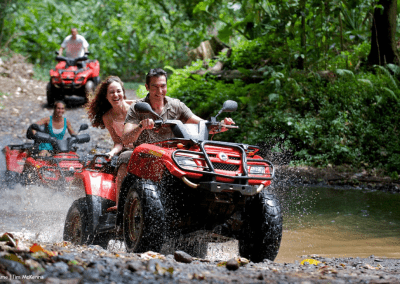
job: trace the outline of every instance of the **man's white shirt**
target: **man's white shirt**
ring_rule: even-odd
[[[66,57],[75,58],[79,57],[84,56],[84,48],[88,48],[89,44],[88,43],[84,37],[80,35],[76,35],[76,39],[74,40],[72,39],[72,35],[70,35],[66,37],[61,45],[62,48],[66,50]]]

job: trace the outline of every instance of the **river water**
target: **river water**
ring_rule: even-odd
[[[284,220],[283,238],[280,250],[276,262],[291,262],[301,259],[298,257],[313,254],[329,257],[367,257],[373,255],[377,257],[400,258],[400,195],[376,191],[364,191],[357,189],[315,188],[287,188],[283,194]]]
[[[297,260],[301,260],[301,256],[316,254],[329,257],[367,257],[373,254],[377,257],[400,258],[400,195],[381,192],[364,191],[355,189],[321,188],[310,187],[287,187],[276,190],[282,205],[284,214],[283,237],[280,250],[276,262],[293,262]],[[58,242],[62,240],[63,226],[68,209],[74,200],[80,197],[83,193],[67,190],[63,191],[34,185],[26,187],[17,184],[12,189],[6,187],[3,181],[5,166],[4,155],[0,155],[0,234],[7,232],[15,232],[33,241]]]

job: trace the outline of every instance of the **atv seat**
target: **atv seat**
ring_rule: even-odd
[[[59,61],[65,61],[66,63],[65,67],[64,68],[66,69],[71,66],[78,66],[79,68],[78,63],[79,63],[87,61],[87,56],[84,56],[76,58],[72,58],[61,56],[56,56],[56,60]],[[86,62],[85,65],[86,67]]]

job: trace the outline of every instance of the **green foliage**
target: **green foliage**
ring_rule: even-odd
[[[78,28],[79,33],[85,37],[89,43],[90,57],[99,59],[103,77],[111,74],[120,76],[125,80],[138,80],[142,77],[137,75],[145,73],[148,69],[165,65],[182,66],[189,61],[186,55],[189,48],[196,47],[204,37],[209,24],[199,15],[193,15],[192,9],[199,1],[195,0],[183,3],[176,0],[162,1],[152,0],[148,1],[138,0],[83,0],[79,1],[59,0],[29,0],[7,5],[7,15],[4,19],[3,39],[9,40],[10,48],[19,53],[28,54],[33,63],[43,65],[56,65],[54,51],[58,50],[64,38],[70,34],[70,27]]]
[[[400,104],[400,91],[397,87],[400,82],[387,70],[390,68],[375,67],[376,73],[356,73],[343,69],[336,70],[336,74],[331,81],[313,73],[292,72],[291,77],[286,70],[277,71],[270,67],[264,74],[264,80],[257,84],[246,84],[240,80],[227,84],[211,77],[191,74],[189,70],[198,70],[202,67],[198,64],[189,68],[175,70],[169,81],[169,94],[183,100],[198,116],[207,117],[216,114],[225,100],[232,99],[239,102],[239,110],[231,115],[240,128],[219,135],[217,139],[229,139],[236,142],[243,142],[251,144],[270,145],[276,151],[289,150],[299,162],[316,165],[339,164],[350,164],[357,166],[381,167],[390,172],[398,171],[400,164],[400,139],[399,135],[400,115],[398,111]]]
[[[36,64],[34,67],[33,72],[34,70],[34,79],[41,81],[48,81],[49,79],[49,70],[53,68],[54,68],[54,66],[50,66],[50,64],[44,65]]]

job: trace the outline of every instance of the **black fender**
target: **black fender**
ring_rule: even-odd
[[[97,233],[97,228],[101,225],[101,221],[100,220],[108,207],[112,206],[113,201],[94,195],[86,195],[85,200],[87,211],[87,217],[88,217],[86,229],[88,231],[84,233],[86,233],[94,238],[94,237],[98,232]]]
[[[118,204],[116,221],[116,225],[118,226],[122,226],[123,218],[124,207],[126,198],[131,187],[136,181],[138,179],[135,175],[128,173],[124,179],[121,185],[121,186],[118,199]]]

